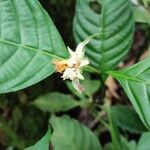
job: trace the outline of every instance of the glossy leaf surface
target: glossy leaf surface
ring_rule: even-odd
[[[95,1],[85,0],[79,0],[77,1],[76,10],[76,14],[74,20],[74,33],[75,39],[78,43],[82,41],[89,36],[90,36],[96,33],[100,33],[100,35],[99,35],[92,40],[91,41],[87,46],[86,50],[86,54],[89,58],[92,66],[99,71],[103,71],[113,69],[124,57],[127,53],[129,51],[132,40],[134,24],[133,17],[132,9],[130,0],[99,0]]]
[[[0,36],[0,93],[4,93],[19,90],[34,84],[51,75],[55,71],[54,66],[52,62],[57,59],[66,58],[68,54],[65,47],[63,42],[57,30],[49,16],[41,6],[37,0],[0,0],[0,6],[1,22],[0,27],[1,31]]]
[[[110,72],[108,73],[110,74],[118,80],[124,89],[132,103],[137,112],[145,125],[149,130],[150,128],[150,58],[147,58],[147,59],[136,64],[128,68],[124,69],[120,71],[116,71]]]

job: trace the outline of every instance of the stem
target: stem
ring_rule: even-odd
[[[108,128],[108,125],[101,119],[107,114],[105,113],[107,112],[101,111],[95,119],[90,125],[91,130],[92,129],[100,122],[105,126],[106,127],[107,126]],[[104,125],[104,124],[105,124],[106,125]]]
[[[100,71],[96,69],[89,65],[87,66],[86,66],[82,69],[91,73],[96,72],[94,73],[100,74]]]
[[[114,144],[115,150],[121,150],[121,144],[120,135],[115,123],[112,118],[109,106],[106,106],[106,111],[107,111],[110,124],[109,128],[110,126],[109,130],[111,135],[113,146]]]
[[[88,39],[91,40],[93,38],[99,36],[97,35],[102,35],[102,33],[96,33],[86,38],[87,41]]]

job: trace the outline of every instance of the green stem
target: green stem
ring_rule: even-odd
[[[103,34],[101,33],[96,33],[86,38],[86,40],[90,39],[89,40],[93,39],[93,38],[98,36]]]
[[[113,145],[114,145],[115,150],[121,150],[121,144],[120,135],[115,123],[112,118],[111,116],[111,112],[110,111],[109,106],[106,106],[106,111],[107,111],[110,124],[110,128],[109,129],[111,136]]]

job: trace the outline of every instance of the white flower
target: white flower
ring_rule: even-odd
[[[68,49],[70,56],[67,60],[62,61],[58,61],[54,62],[54,63],[56,67],[57,72],[63,73],[62,77],[64,81],[65,80],[68,79],[72,80],[72,85],[73,83],[74,88],[80,92],[83,92],[84,90],[83,86],[80,84],[79,80],[84,80],[84,78],[82,74],[82,68],[87,65],[89,64],[89,60],[88,59],[84,57],[85,51],[84,46],[85,48],[85,46],[89,41],[89,39],[88,39],[84,41],[80,43],[79,43],[75,51],[72,51],[68,46]]]
[[[79,79],[84,80],[84,78],[82,74],[81,74],[79,69],[74,68],[70,68],[68,67],[64,72],[62,76],[63,80],[70,79],[70,80],[74,80],[78,78]]]

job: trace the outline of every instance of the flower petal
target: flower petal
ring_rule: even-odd
[[[68,46],[67,48],[71,57],[74,56],[75,52],[73,52]]]
[[[85,51],[84,48],[86,44],[91,40],[89,38],[84,41],[78,44],[77,49],[76,47],[76,51],[75,51],[79,58],[83,58],[84,56]]]
[[[77,74],[77,78],[81,80],[84,80],[84,78],[80,71],[81,70],[76,70]]]
[[[73,69],[71,68],[67,68],[64,72],[62,76],[63,80],[68,79],[70,79],[72,77],[73,73]]]
[[[73,57],[69,58],[67,63],[69,67],[73,67],[77,62],[77,61],[76,57]]]
[[[90,63],[88,59],[86,58],[82,59],[82,60],[80,64],[80,68],[81,67],[88,65]]]
[[[75,68],[67,68],[64,72],[62,76],[63,80],[64,80],[68,79],[73,80],[77,78],[78,78],[78,74]]]

